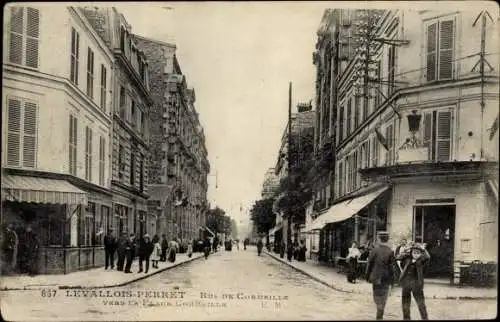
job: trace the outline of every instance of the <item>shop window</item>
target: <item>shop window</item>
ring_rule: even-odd
[[[96,214],[96,206],[94,202],[89,202],[86,211],[82,212],[79,222],[79,246],[92,246],[94,243],[94,237],[95,229],[94,225]]]
[[[52,209],[49,207],[43,210],[47,212],[40,222],[40,228],[37,233],[39,238],[40,245],[45,246],[63,246],[63,225],[64,223],[61,219],[61,213]]]

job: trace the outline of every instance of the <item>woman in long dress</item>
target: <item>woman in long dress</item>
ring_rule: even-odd
[[[153,238],[152,242],[153,244],[153,251],[151,256],[152,266],[154,268],[158,268],[158,263],[161,258],[162,253],[162,249],[160,244],[158,235],[155,235]]]
[[[347,278],[348,282],[352,283],[356,283],[357,273],[357,263],[358,259],[361,255],[361,253],[358,248],[357,242],[354,241],[349,249],[348,255],[347,255],[346,259],[348,266],[348,271]]]

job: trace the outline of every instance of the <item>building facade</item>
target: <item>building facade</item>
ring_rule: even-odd
[[[151,115],[151,149],[152,153],[149,185],[151,189],[150,211],[158,212],[158,219],[157,233],[186,240],[191,240],[200,236],[200,228],[204,226],[207,207],[207,194],[208,184],[207,177],[210,170],[203,128],[200,123],[198,114],[194,106],[195,100],[195,93],[193,89],[188,89],[185,77],[182,73],[175,54],[175,45],[135,35],[135,39],[148,57],[151,79],[151,93],[155,102]]]
[[[262,199],[272,198],[275,197],[276,192],[279,185],[279,183],[278,179],[275,174],[275,170],[274,168],[270,168],[265,174],[263,183],[262,188],[261,195]]]
[[[113,134],[111,154],[112,158],[112,175],[111,186],[113,193],[113,221],[112,226],[118,233],[135,233],[141,236],[147,233],[152,234],[156,232],[156,213],[148,213],[147,202],[149,196],[147,192],[149,149],[149,114],[153,101],[149,92],[149,75],[147,59],[144,53],[138,47],[131,30],[131,26],[127,22],[124,16],[114,8],[82,8],[93,27],[114,54],[114,81],[112,85],[113,91]]]
[[[14,224],[20,239],[27,225],[32,227],[40,242],[40,250],[37,261],[39,273],[63,273],[104,265],[102,232],[112,220],[111,164],[110,151],[112,134],[113,90],[114,75],[113,54],[96,32],[79,8],[60,6],[33,6],[11,5],[6,7],[4,25],[6,31],[4,39],[2,93],[2,152],[2,202],[2,224]],[[54,59],[54,48],[58,49],[57,54],[60,59]]]
[[[330,185],[331,204],[314,214],[309,231],[320,230],[319,259],[334,262],[345,255],[350,241],[354,240],[366,245],[372,244],[378,230],[389,230],[395,244],[400,238],[425,242],[432,257],[437,259],[432,262],[427,275],[449,279],[458,283],[460,265],[473,260],[497,262],[497,221],[494,209],[498,202],[498,135],[494,132],[493,120],[498,117],[498,69],[489,69],[487,65],[498,66],[498,54],[492,36],[499,30],[496,22],[490,21],[483,30],[480,23],[474,24],[480,12],[451,10],[447,12],[426,11],[332,10],[327,18],[334,45],[331,72],[335,81],[331,91],[336,93],[330,112],[334,117],[329,129],[335,143],[334,181]],[[481,35],[484,31],[485,50],[481,56]],[[359,43],[350,44],[351,34],[358,35]],[[487,64],[481,64],[481,57],[487,57]]]

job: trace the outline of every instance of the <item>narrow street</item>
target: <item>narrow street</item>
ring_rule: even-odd
[[[255,248],[251,247],[246,251],[242,248],[228,252],[223,251],[210,255],[208,260],[201,259],[166,271],[124,287],[108,289],[96,289],[94,293],[99,295],[84,297],[83,290],[57,290],[55,297],[41,296],[41,291],[2,292],[2,312],[8,320],[182,320],[226,320],[230,319],[267,320],[295,319],[300,320],[323,319],[344,320],[374,320],[374,305],[370,296],[335,291],[284,265],[265,255],[258,257]],[[496,301],[492,300],[481,301],[427,300],[428,310],[431,318],[448,319],[481,319],[494,318],[496,314]],[[400,298],[393,296],[388,301],[385,318],[391,320],[401,320]],[[146,299],[147,291],[158,291],[178,298],[153,298],[152,292]],[[418,311],[413,301],[412,318],[419,319]],[[26,303],[30,303],[31,310],[28,315],[24,315]],[[115,296],[118,294],[129,294],[126,296]]]

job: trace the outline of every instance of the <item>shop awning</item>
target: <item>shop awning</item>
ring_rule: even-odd
[[[10,175],[2,175],[2,199],[12,201],[34,203],[63,204],[87,204],[87,193],[79,189],[67,181],[63,180],[51,179],[35,177]]]
[[[369,204],[374,200],[381,194],[389,188],[386,186],[384,187],[362,196],[344,201],[333,206],[326,212],[315,220],[307,231],[319,230],[323,228],[326,224],[338,222],[348,219],[357,213]]]

